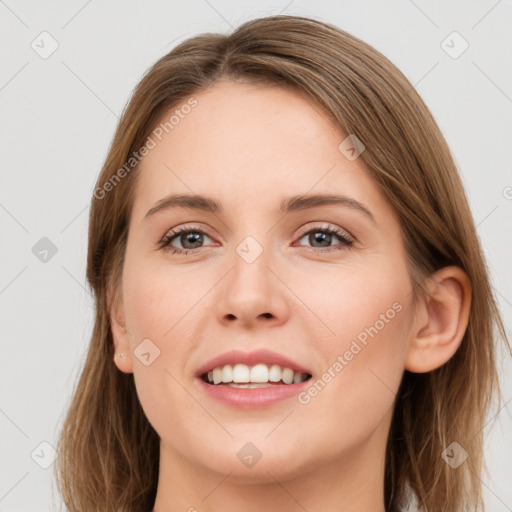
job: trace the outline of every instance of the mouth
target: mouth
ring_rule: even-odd
[[[198,368],[195,374],[196,381],[199,385],[198,389],[208,397],[233,409],[240,409],[251,410],[277,406],[282,401],[291,400],[310,385],[313,373],[309,368],[283,354],[267,349],[262,348],[249,352],[232,350],[219,355],[208,361]]]
[[[302,383],[312,378],[310,373],[293,370],[292,368],[275,364],[270,365],[261,363],[251,366],[239,363],[232,365],[228,364],[216,367],[200,375],[201,380],[207,384],[214,386],[223,386],[235,388],[250,389],[262,388],[276,386],[289,386]]]

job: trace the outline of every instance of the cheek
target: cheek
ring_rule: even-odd
[[[174,344],[179,343],[183,336],[176,336],[176,332],[182,332],[190,320],[188,316],[198,304],[204,292],[199,279],[194,278],[194,273],[188,272],[186,276],[181,274],[179,270],[163,263],[146,262],[141,259],[139,265],[132,264],[132,271],[124,276],[125,312],[128,325],[134,342],[139,338],[153,337],[162,349],[166,347],[172,338]]]
[[[202,325],[202,320],[205,316],[205,302],[200,300],[204,295],[204,283],[196,272],[181,272],[175,267],[171,269],[168,263],[160,257],[161,261],[144,261],[143,256],[134,252],[125,262],[125,271],[123,275],[123,301],[133,360],[133,371],[141,401],[146,398],[146,403],[152,403],[160,397],[173,397],[179,387],[172,375],[186,386],[184,372],[191,370],[183,365],[189,360],[197,344],[195,330]],[[136,355],[150,352],[150,364],[146,366]]]
[[[331,280],[328,293],[313,285],[314,281],[309,281],[308,305],[317,309],[319,315],[334,333],[330,332],[330,338],[318,341],[316,348],[324,364],[323,372],[311,386],[301,403],[311,410],[311,417],[324,417],[325,435],[338,424],[342,423],[344,432],[356,437],[368,434],[377,426],[392,406],[403,374],[405,357],[408,344],[411,308],[407,279],[394,278],[406,270],[375,267],[371,273],[365,270],[346,272]]]
[[[182,280],[173,276],[168,270],[164,271],[146,264],[137,266],[138,270],[126,276],[124,287],[126,320],[130,337],[130,344],[133,355],[133,374],[139,400],[148,420],[159,434],[165,433],[165,437],[172,437],[181,422],[192,422],[197,414],[195,403],[183,389],[188,386],[183,374],[183,365],[195,347],[190,335],[186,331],[189,327],[189,314],[197,311],[191,307],[200,300],[192,292],[199,289],[189,282],[182,288]],[[150,352],[149,365],[144,364],[144,357],[139,359],[138,354]],[[180,422],[175,422],[176,410],[180,411]],[[146,343],[144,351],[138,349]]]
[[[405,270],[394,265],[389,261],[380,261],[375,257],[372,264],[365,263],[334,267],[326,271],[324,267],[317,269],[310,269],[299,278],[290,271],[285,277],[293,286],[293,293],[301,299],[295,312],[299,321],[307,321],[304,327],[316,342],[322,340],[322,344],[316,344],[313,348],[328,355],[334,350],[339,353],[349,349],[352,340],[357,338],[364,343],[365,339],[371,340],[376,333],[373,325],[378,331],[381,346],[386,344],[387,334],[396,320],[404,316],[404,300],[408,299],[409,290],[407,279],[397,279]]]

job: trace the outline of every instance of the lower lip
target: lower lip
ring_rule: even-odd
[[[225,404],[233,407],[249,409],[250,408],[261,408],[269,406],[279,401],[295,396],[302,391],[309,385],[312,377],[300,383],[290,384],[279,384],[261,388],[237,388],[226,385],[213,385],[206,383],[201,377],[197,378],[199,385],[207,395]]]

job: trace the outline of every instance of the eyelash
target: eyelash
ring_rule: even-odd
[[[334,251],[346,250],[350,249],[354,242],[342,231],[335,228],[323,227],[317,226],[301,232],[299,236],[299,240],[305,236],[313,232],[322,232],[328,234],[334,235],[339,238],[345,247],[343,248],[334,248],[330,247],[326,249],[311,247],[310,249],[315,252],[324,254]],[[175,255],[176,253],[185,255],[191,252],[196,252],[196,249],[181,249],[173,247],[171,248],[170,244],[179,236],[184,233],[200,233],[209,236],[204,230],[193,227],[189,227],[175,228],[158,243],[160,249],[168,251]]]

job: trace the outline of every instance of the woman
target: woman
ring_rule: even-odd
[[[372,47],[332,25],[298,16],[273,16],[249,21],[229,35],[203,34],[182,43],[148,70],[135,91],[121,119],[91,202],[87,276],[96,298],[96,320],[88,356],[61,433],[57,478],[69,511],[316,511],[397,511],[415,502],[418,510],[456,512],[481,506],[483,423],[495,392],[499,397],[493,327],[508,344],[460,177],[442,134],[421,98],[397,68]]]

